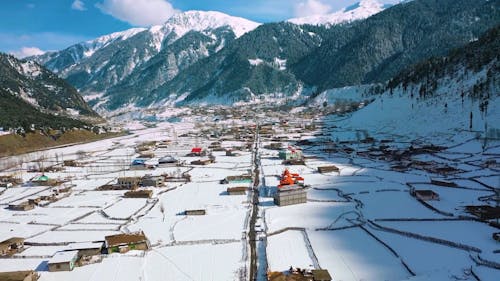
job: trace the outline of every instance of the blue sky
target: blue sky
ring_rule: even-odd
[[[138,26],[147,26],[161,23],[175,12],[190,10],[214,10],[260,22],[280,21],[299,15],[330,12],[336,11],[360,0],[2,0],[0,6],[0,51],[11,53],[21,56],[36,54],[42,50],[58,50],[79,42],[95,38],[102,35]],[[384,3],[394,3],[398,0],[383,0]]]

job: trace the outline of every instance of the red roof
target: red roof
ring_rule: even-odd
[[[202,148],[198,147],[194,147],[196,148],[192,148],[191,152],[194,153],[201,153],[202,152]]]

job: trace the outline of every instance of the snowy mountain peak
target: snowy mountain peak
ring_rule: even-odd
[[[117,40],[125,40],[141,32],[147,30],[144,28],[134,28],[119,32],[112,33],[102,36],[95,39],[84,42],[82,45],[85,49],[84,56],[87,57],[91,56],[96,50],[100,49]]]
[[[316,15],[305,17],[289,19],[288,21],[295,24],[327,25],[334,25],[353,21],[367,18],[382,11],[387,6],[376,0],[361,0],[361,1],[348,7],[344,8],[339,11],[332,13],[324,15]]]
[[[245,33],[254,29],[261,24],[243,18],[230,16],[221,12],[213,11],[187,11],[182,13],[178,13],[174,15],[162,26],[153,26],[150,30],[153,34],[162,30],[164,34],[174,32],[179,37],[181,37],[189,31],[203,31],[209,29],[214,29],[225,26],[229,26],[234,32],[237,38]]]

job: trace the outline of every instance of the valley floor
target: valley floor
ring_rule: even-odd
[[[249,280],[252,269],[249,233],[256,234],[256,280],[266,280],[266,272],[288,272],[289,266],[310,269],[327,269],[334,280],[500,280],[500,245],[492,236],[500,231],[496,220],[480,219],[468,212],[466,206],[497,205],[500,182],[500,142],[492,141],[486,147],[471,134],[448,140],[446,147],[431,146],[423,140],[409,141],[397,135],[376,135],[372,138],[360,138],[358,131],[336,127],[341,120],[329,117],[312,127],[305,126],[309,121],[300,118],[281,125],[278,119],[259,121],[260,129],[256,135],[254,121],[231,120],[218,123],[207,122],[202,126],[194,120],[177,123],[159,123],[156,127],[137,129],[127,136],[7,158],[1,160],[19,164],[0,173],[22,178],[23,184],[0,189],[0,241],[15,237],[25,238],[25,250],[0,259],[0,271],[37,270],[41,281],[85,280],[155,281],[162,280]],[[48,262],[56,252],[82,247],[80,243],[103,243],[105,235],[143,231],[152,246],[147,251],[132,250],[126,253],[98,254],[90,263],[66,272],[48,272]],[[167,182],[164,187],[141,187],[152,192],[152,198],[126,198],[123,190],[103,190],[98,187],[116,183],[120,177],[142,177],[146,175],[178,177],[185,173],[190,174],[191,182]],[[307,203],[281,207],[275,205],[272,198],[284,168],[303,176],[308,186]],[[51,192],[53,188],[28,182],[43,172],[48,178],[62,181],[72,189],[52,202],[40,203],[30,211],[12,211],[8,207]],[[176,157],[183,165],[144,170],[130,170],[130,162],[140,156],[136,148],[150,141],[157,141],[152,162],[168,155]],[[270,144],[279,142],[284,146],[300,146],[305,156],[305,165],[284,165]],[[215,162],[202,166],[190,163],[203,157],[187,157],[193,147],[218,147],[217,141],[222,149],[214,149]],[[420,200],[411,194],[413,190],[432,190],[440,200]],[[220,183],[225,177],[252,174],[257,186],[247,181]],[[252,192],[259,192],[255,228],[251,230]],[[228,195],[228,187],[246,187],[245,195]],[[318,166],[338,166],[338,172],[318,173]],[[194,216],[186,215],[186,210],[204,210],[205,215]],[[76,166],[60,165],[69,160],[79,162]],[[237,156],[227,156],[224,150],[232,148]],[[64,168],[48,172],[50,166]],[[33,166],[45,168],[33,173]],[[215,132],[226,132],[219,137]]]

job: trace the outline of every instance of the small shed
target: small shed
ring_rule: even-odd
[[[185,211],[185,215],[190,216],[197,215],[195,216],[205,215],[206,213],[207,212],[203,209],[199,209],[197,210],[187,210]]]
[[[104,242],[82,242],[80,243],[74,243],[70,244],[66,247],[65,251],[78,251],[78,257],[80,258],[84,256],[93,256],[100,255],[102,251]]]
[[[279,153],[279,158],[283,160],[302,159],[303,157],[302,151],[297,149],[292,149],[288,148],[290,149],[281,150]]]
[[[455,182],[447,181],[443,180],[431,179],[431,184],[439,186],[448,187],[458,187],[458,186]]]
[[[9,254],[14,252],[18,252],[24,249],[24,238],[17,237],[13,237],[11,238],[6,240],[2,242],[0,242],[0,256],[8,255]]]
[[[28,201],[23,201],[25,202],[15,203],[9,204],[8,208],[11,210],[16,211],[26,211],[34,209],[35,205],[31,203]]]
[[[0,272],[0,280],[5,281],[35,281],[39,279],[39,275],[34,271],[30,270],[31,271],[25,271],[5,272]]]
[[[151,198],[153,194],[153,191],[151,190],[137,190],[135,191],[129,191],[124,194],[125,197],[128,198]]]
[[[124,253],[130,250],[146,250],[150,248],[150,242],[142,231],[134,233],[126,234],[121,234],[105,236],[106,246],[108,253]]]
[[[78,258],[78,252],[77,250],[73,250],[71,251],[67,251],[57,252],[48,262],[48,264],[49,272],[68,271],[72,271]]]
[[[199,147],[196,147],[192,148],[190,153],[186,156],[205,156],[207,152],[203,148]]]
[[[330,166],[321,166],[317,168],[318,172],[322,174],[324,173],[335,172],[339,172],[340,170],[337,166],[333,165],[328,165]]]
[[[415,197],[419,199],[424,201],[435,200],[439,200],[439,195],[433,191],[431,190],[414,190],[413,193]]]
[[[189,164],[194,165],[207,165],[212,163],[212,160],[210,159],[201,159],[193,161]]]
[[[163,186],[164,182],[164,177],[160,176],[157,176],[147,175],[142,178],[142,186],[151,186],[156,187]]]
[[[328,270],[322,269],[318,269],[320,270],[312,270],[313,280],[316,281],[331,281],[332,279],[331,275],[329,274]]]
[[[175,158],[172,156],[168,155],[163,157],[158,160],[158,163],[160,167],[165,166],[171,166],[177,164],[179,161]]]
[[[227,191],[228,195],[245,195],[246,193],[247,187],[230,187],[232,188],[227,188]]]

